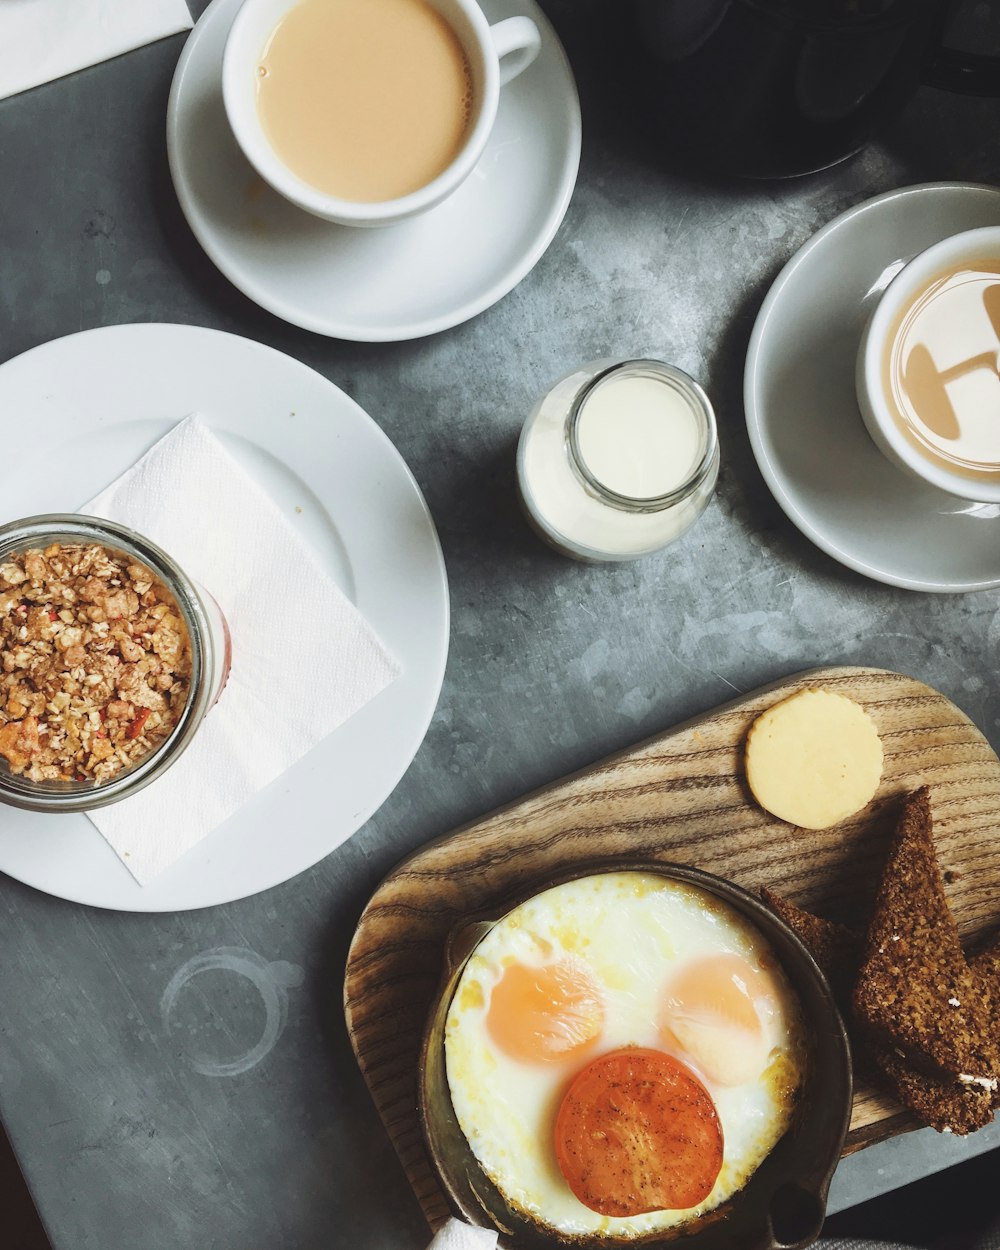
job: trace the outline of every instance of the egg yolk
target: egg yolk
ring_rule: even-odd
[[[487,1028],[495,1044],[513,1059],[528,1063],[542,1063],[562,1060],[584,1051],[597,1040],[603,1027],[604,1007],[598,988],[586,968],[569,960],[537,967],[514,963],[507,967],[492,992],[486,1019]]]
[[[660,1036],[667,1047],[684,1051],[708,1078],[722,1085],[733,1086],[754,1079],[765,1067],[770,1047],[761,1016],[773,1013],[775,997],[774,987],[768,975],[755,969],[739,955],[729,954],[698,959],[685,965],[671,980],[666,990]]]

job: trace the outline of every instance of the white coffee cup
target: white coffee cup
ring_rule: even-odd
[[[526,16],[512,17],[490,26],[475,0],[428,0],[452,28],[462,46],[471,73],[473,102],[466,138],[455,158],[441,174],[415,192],[393,199],[374,202],[355,202],[328,195],[301,179],[280,159],[265,136],[258,111],[256,96],[257,70],[263,48],[272,31],[298,0],[244,0],[228,35],[223,57],[222,88],[226,113],[235,138],[251,165],[279,194],[302,209],[324,219],[346,225],[377,226],[392,224],[433,208],[455,191],[472,171],[483,152],[495,122],[501,88],[530,65],[540,49],[541,39],[537,25]]]
[[[1000,503],[1000,478],[996,473],[984,472],[981,478],[973,471],[957,472],[922,451],[913,437],[906,434],[887,392],[884,371],[885,358],[902,315],[933,279],[965,261],[988,259],[1000,262],[1000,227],[983,227],[958,234],[936,243],[909,261],[887,285],[862,335],[856,366],[856,393],[864,424],[876,445],[889,461],[917,478],[959,498],[985,503]],[[961,375],[962,365],[947,372]],[[1000,354],[1000,340],[995,347]]]

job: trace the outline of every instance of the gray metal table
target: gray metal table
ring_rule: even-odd
[[[849,205],[892,187],[938,178],[1000,183],[1000,105],[922,92],[876,147],[831,173],[780,186],[707,183],[657,167],[618,114],[601,106],[601,58],[587,37],[588,6],[553,0],[547,6],[573,57],[583,96],[586,143],[577,194],[552,248],[517,290],[473,322],[425,341],[373,347],[330,341],[296,330],[256,309],[213,270],[183,224],[167,175],[163,135],[167,90],[182,40],[175,38],[0,104],[0,360],[79,328],[136,320],[188,321],[252,336],[299,357],[348,391],[384,427],[414,471],[438,524],[450,577],[454,628],[446,682],[428,737],[398,789],[356,837],[309,872],[254,899],[173,917],[111,914],[61,902],[5,879],[0,886],[3,1015],[0,1024],[0,1111],[56,1250],[231,1250],[423,1247],[428,1233],[354,1063],[341,1016],[342,966],[355,919],[382,874],[425,840],[563,774],[755,686],[819,663],[865,663],[908,671],[948,694],[1000,745],[1000,692],[994,679],[1000,595],[920,596],[867,582],[834,564],[799,536],[773,502],[753,462],[743,422],[740,373],[754,314],[779,266],[819,226]],[[725,461],[718,497],[698,527],[670,552],[637,564],[595,569],[563,560],[541,546],[520,520],[513,483],[514,440],[531,402],[567,365],[606,354],[651,354],[672,360],[704,381],[718,409]],[[1000,1141],[996,1126],[963,1143],[919,1134],[874,1148],[842,1166],[832,1202],[839,1209]],[[200,1067],[247,1053],[262,1034],[265,1004],[253,981],[234,973],[248,967],[288,1005],[283,1029],[257,1064],[224,1078],[201,1075]],[[169,1012],[160,1008],[170,980],[206,953],[216,966],[179,988]]]

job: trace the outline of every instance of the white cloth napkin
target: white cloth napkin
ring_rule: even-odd
[[[427,1250],[495,1250],[498,1240],[498,1232],[472,1226],[452,1218],[436,1233]]]
[[[105,60],[191,27],[192,23],[186,0],[0,0],[0,99]]]
[[[185,753],[164,775],[133,797],[93,812],[90,818],[141,884],[161,873],[384,688],[401,671],[362,616],[331,579],[293,524],[226,450],[202,419],[192,415],[178,424],[130,469],[79,511],[126,524],[165,549],[221,606],[232,634],[232,668],[226,688]]]

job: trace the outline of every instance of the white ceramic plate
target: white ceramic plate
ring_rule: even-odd
[[[581,131],[579,105],[573,76],[558,38],[533,0],[481,0],[490,23],[521,12],[532,17],[542,31],[542,49],[534,64],[502,90],[497,120],[485,152],[467,181],[441,206],[411,221],[377,230],[335,226],[296,209],[265,185],[245,160],[231,135],[221,97],[221,61],[225,40],[241,0],[214,0],[190,35],[178,63],[168,106],[167,140],[171,172],[182,210],[202,247],[221,272],[249,298],[284,320],[324,335],[356,341],[390,341],[417,338],[457,325],[490,307],[525,277],[547,248],[566,212],[577,176]]]
[[[1000,189],[965,184],[937,183],[910,187],[884,194],[847,211],[813,236],[783,268],[762,305],[751,339],[746,365],[744,395],[749,435],[760,469],[779,504],[799,529],[833,558],[873,580],[921,591],[962,592],[1000,586],[1000,506],[968,503],[925,486],[890,464],[878,451],[863,426],[854,390],[855,361],[862,329],[880,293],[905,261],[942,238],[976,227],[1000,224]]]
[[[5,416],[0,478],[3,520],[51,511],[73,511],[129,466],[184,415],[198,410],[233,454],[303,532],[334,577],[403,666],[402,676],[152,884],[139,886],[85,815],[42,815],[0,806],[0,870],[45,892],[71,900],[128,911],[174,911],[223,903],[269,888],[312,866],[358,829],[394,789],[424,737],[440,692],[448,646],[449,608],[445,569],[433,521],[414,478],[385,434],[349,397],[309,367],[259,343],[204,328],[156,324],[118,326],[87,331],[45,344],[0,366],[0,410]],[[211,500],[205,500],[205,523],[211,524]]]

